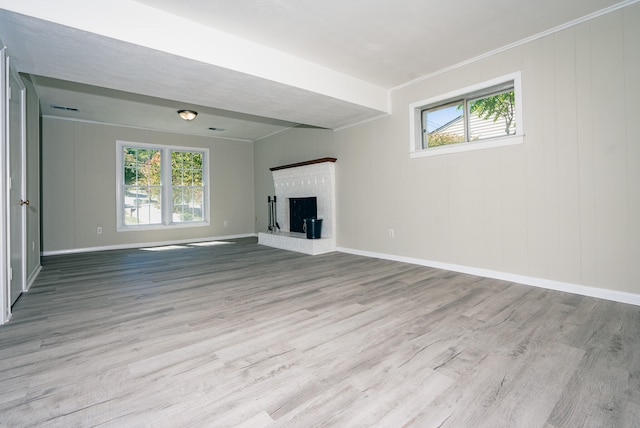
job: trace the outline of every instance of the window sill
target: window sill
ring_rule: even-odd
[[[159,230],[174,229],[194,227],[203,227],[211,225],[209,222],[204,221],[202,222],[178,223],[173,223],[168,225],[160,224],[152,225],[130,226],[118,226],[116,230],[119,232],[135,232],[151,230]]]
[[[505,137],[481,141],[462,143],[451,145],[413,151],[410,152],[410,158],[419,158],[433,156],[470,151],[493,148],[515,145],[524,143],[524,135],[514,135],[516,136]]]

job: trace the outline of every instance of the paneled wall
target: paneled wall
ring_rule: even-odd
[[[109,125],[43,118],[42,145],[43,243],[45,254],[50,253],[150,243],[211,238],[254,233],[253,178],[253,148],[250,143],[121,127]],[[116,232],[116,140],[157,144],[210,148],[210,174],[211,222],[210,226],[160,230]],[[103,234],[96,234],[99,226],[103,228]]]
[[[337,233],[338,247],[456,265],[640,295],[640,100],[640,4],[633,5],[492,56],[392,91],[392,114],[385,118],[319,136],[315,131],[293,130],[256,143],[256,166],[268,166],[326,156],[337,157]],[[524,141],[521,145],[414,159],[409,158],[409,104],[520,70],[522,74]],[[256,199],[266,198],[265,186],[256,186]],[[305,142],[306,134],[314,143]]]

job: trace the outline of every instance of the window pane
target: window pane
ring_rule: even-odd
[[[181,222],[196,221],[200,221],[204,220],[203,203],[203,193],[202,188],[199,187],[183,186],[173,188],[173,221],[177,223]]]
[[[181,185],[182,183],[182,170],[174,168],[173,166],[172,171],[172,184],[175,185]]]
[[[125,185],[160,185],[161,154],[159,150],[140,149],[129,147],[123,148],[124,181]]]
[[[202,180],[203,168],[203,154],[199,152],[189,152],[173,151],[171,155],[172,157],[172,221],[177,223],[179,222],[204,221]]]
[[[203,189],[198,187],[194,187],[192,191],[191,202],[193,208],[192,213],[194,221],[204,221],[203,210]]]
[[[137,214],[138,216],[137,207],[137,202],[139,190],[136,186],[124,186],[124,221],[126,225],[138,224]]]
[[[136,157],[136,150],[131,148],[123,148],[124,180],[125,184],[129,185],[138,183],[137,182]]]
[[[515,115],[515,101],[513,89],[474,99],[469,101],[469,129],[470,141],[474,141],[484,139],[510,135],[515,135],[516,130]]]
[[[183,221],[182,216],[184,208],[183,188],[178,186],[174,186],[172,190],[172,222],[179,222]]]
[[[463,101],[453,103],[424,110],[422,116],[423,142],[423,148],[428,148],[458,143],[465,141],[464,124],[464,105]]]
[[[146,186],[125,186],[124,192],[125,196],[124,211],[124,223],[127,225],[135,225],[158,224],[162,222],[160,206],[161,206],[161,192],[160,187],[156,186],[152,187]]]
[[[204,220],[203,205],[203,193],[202,188],[187,186],[173,187],[173,222],[181,222],[202,221]]]
[[[193,168],[196,169],[202,169],[202,153],[193,153]]]

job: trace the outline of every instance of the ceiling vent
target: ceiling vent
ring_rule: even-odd
[[[64,106],[54,105],[50,105],[51,108],[61,110],[77,112],[80,111],[76,108],[68,107]]]

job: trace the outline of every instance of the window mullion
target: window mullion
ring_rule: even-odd
[[[164,225],[169,225],[172,221],[172,179],[171,172],[172,168],[171,161],[171,150],[167,148],[162,149],[161,178],[162,208],[162,220]]]
[[[467,98],[465,98],[464,101],[464,128],[465,142],[469,142],[470,140],[470,116],[471,116],[469,104]]]

